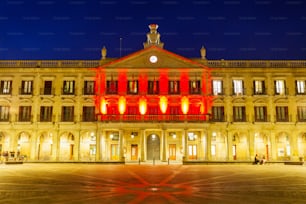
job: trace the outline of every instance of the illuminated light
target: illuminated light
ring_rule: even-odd
[[[107,114],[107,103],[105,99],[105,98],[102,97],[100,103],[100,113],[105,114],[103,115]]]
[[[161,96],[160,99],[159,103],[161,112],[164,113],[166,113],[168,104],[168,100],[167,97],[163,96]]]
[[[201,102],[200,105],[200,113],[203,114],[205,113],[205,106],[203,102]]]
[[[189,110],[189,101],[188,97],[184,96],[183,96],[181,100],[181,109],[183,113],[183,114],[187,114]]]
[[[124,114],[126,109],[126,101],[125,97],[121,96],[120,95],[118,102],[118,109],[120,114]]]
[[[147,102],[146,98],[142,97],[139,99],[139,111],[141,115],[144,115],[146,113],[147,109]]]

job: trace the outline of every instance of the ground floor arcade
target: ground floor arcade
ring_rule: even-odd
[[[0,151],[3,157],[16,158],[21,156],[30,161],[118,161],[134,162],[153,160],[167,161],[168,160],[180,162],[184,160],[225,161],[252,161],[257,153],[261,157],[271,161],[298,160],[306,156],[306,126],[273,126],[269,125],[263,126],[236,124],[231,125],[217,124],[105,124],[88,124],[84,125],[66,124],[61,124],[56,126],[43,126],[34,130],[26,127],[6,130],[3,128],[0,134]]]

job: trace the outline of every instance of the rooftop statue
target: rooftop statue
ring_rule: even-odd
[[[159,47],[163,48],[164,42],[163,44],[160,40],[160,34],[157,32],[158,26],[157,24],[151,24],[149,25],[150,31],[151,32],[147,33],[147,42],[144,43],[144,48],[154,45]]]

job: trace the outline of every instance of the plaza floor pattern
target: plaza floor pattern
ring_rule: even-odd
[[[144,204],[164,204],[169,203],[182,204],[186,203],[207,204],[241,204],[258,203],[275,204],[290,203],[299,204],[306,203],[306,166],[266,165],[262,166],[250,165],[190,165],[186,166],[180,165],[108,165],[86,164],[34,164],[26,163],[22,165],[8,165],[0,164],[0,203],[11,204],[15,203],[44,204],[50,203],[63,204],[77,203]]]

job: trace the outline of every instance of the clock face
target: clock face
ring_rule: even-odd
[[[155,55],[151,56],[150,57],[149,59],[151,63],[156,63],[158,60],[157,56],[153,56]]]

